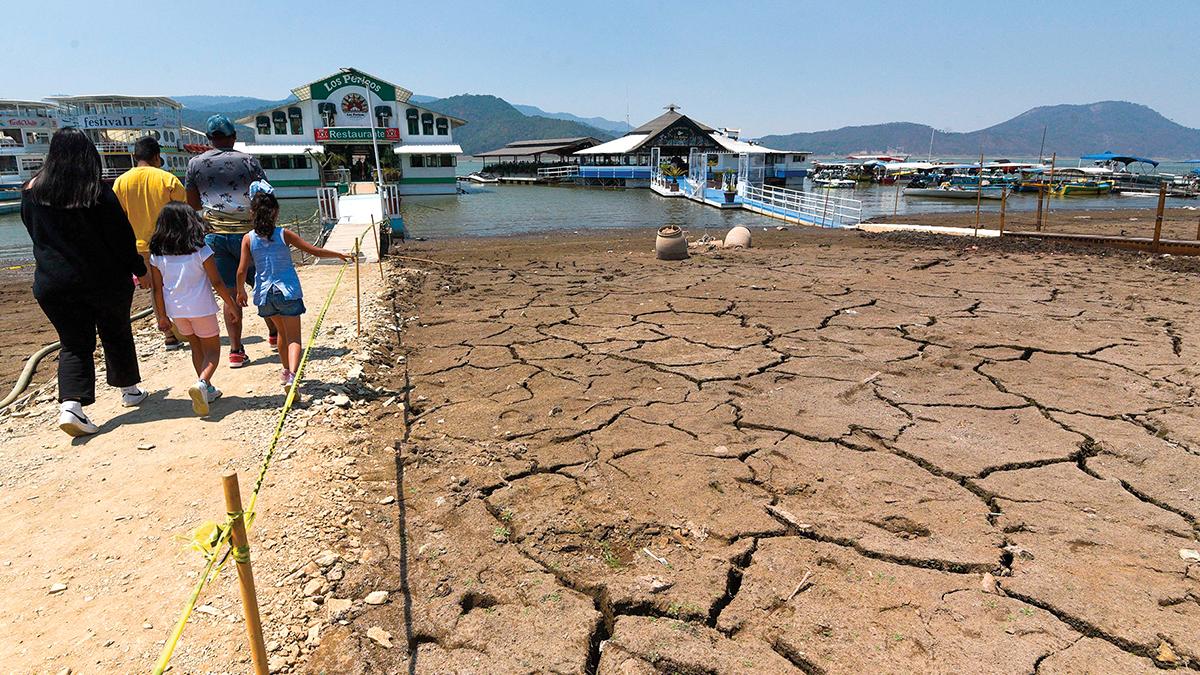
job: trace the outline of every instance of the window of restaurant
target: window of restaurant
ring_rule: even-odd
[[[280,135],[285,135],[288,133],[286,116],[283,111],[274,111],[272,114],[274,133]]]
[[[17,173],[17,157],[10,155],[0,155],[0,174],[10,174]]]
[[[441,167],[452,167],[456,166],[456,156],[449,154],[445,154],[440,156],[441,162]]]
[[[415,154],[410,156],[410,166],[414,168],[421,168],[425,167],[424,156]]]
[[[255,121],[256,133],[264,135],[270,135],[270,118],[266,115],[257,115]]]
[[[300,107],[288,107],[288,118],[289,120],[291,133],[295,135],[303,134],[303,130],[302,113]]]
[[[422,129],[422,135],[434,135],[434,117],[432,113],[424,113],[421,115]]]
[[[263,155],[259,157],[259,163],[264,170],[276,169],[277,167],[275,156],[269,155]]]
[[[449,124],[447,118],[437,118],[436,123],[437,135],[448,135],[449,131],[448,132]]]
[[[407,126],[409,135],[419,135],[419,113],[417,109],[413,108],[409,108],[406,112]]]

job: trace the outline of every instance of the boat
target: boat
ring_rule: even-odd
[[[499,183],[500,179],[493,174],[484,172],[473,172],[465,177],[466,179],[472,182],[482,184],[490,184]]]
[[[908,187],[903,190],[904,196],[921,197],[943,199],[989,199],[998,200],[1002,198],[1003,188],[999,187],[987,186],[980,188],[965,188],[944,183],[936,187]]]
[[[1086,196],[1107,194],[1113,190],[1113,182],[1105,180],[1101,181],[1091,180],[1075,180],[1071,181],[1065,181],[1052,188],[1051,193],[1057,196]]]
[[[830,177],[814,176],[812,180],[814,187],[821,188],[839,189],[852,188],[856,187],[856,181],[851,179],[845,178]]]
[[[49,146],[50,137],[58,127],[58,116],[54,104],[43,102],[7,99],[0,101],[0,201],[19,198],[20,186],[30,179],[42,166]]]

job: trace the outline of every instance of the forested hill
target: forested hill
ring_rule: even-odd
[[[984,129],[962,133],[939,131],[933,134],[933,156],[970,157],[983,151],[986,156],[1038,157],[1044,129],[1046,134],[1044,155],[1056,152],[1061,156],[1072,157],[1105,150],[1161,158],[1184,159],[1200,156],[1200,131],[1173,122],[1147,106],[1123,101],[1105,101],[1080,105],[1067,104],[1037,107],[1006,121]],[[858,152],[893,151],[924,157],[929,151],[932,126],[907,122],[845,127],[833,130],[764,136],[759,141],[769,147],[840,155]]]
[[[425,107],[468,121],[466,125],[456,128],[453,133],[455,141],[469,154],[495,149],[517,140],[589,136],[602,140],[614,138],[611,134],[595,127],[573,121],[525,115],[501,98],[489,95],[462,94],[426,103]]]

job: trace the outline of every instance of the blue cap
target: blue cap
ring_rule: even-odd
[[[272,185],[265,180],[256,180],[249,185],[249,195],[252,199],[257,193],[274,194],[274,189]]]
[[[233,122],[225,115],[221,114],[214,114],[207,119],[207,135],[211,137],[215,135],[232,136],[236,133]]]

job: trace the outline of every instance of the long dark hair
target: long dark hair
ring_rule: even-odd
[[[259,192],[253,198],[251,204],[251,215],[255,233],[260,237],[271,240],[275,229],[279,207],[278,201],[273,193]]]
[[[86,208],[97,204],[101,190],[101,158],[93,142],[78,128],[67,127],[54,132],[44,165],[31,182],[30,194],[33,201],[41,205],[60,208]]]
[[[155,255],[188,255],[200,249],[204,244],[204,223],[191,207],[179,201],[170,201],[162,209],[158,217],[155,230],[149,241],[150,252]]]

